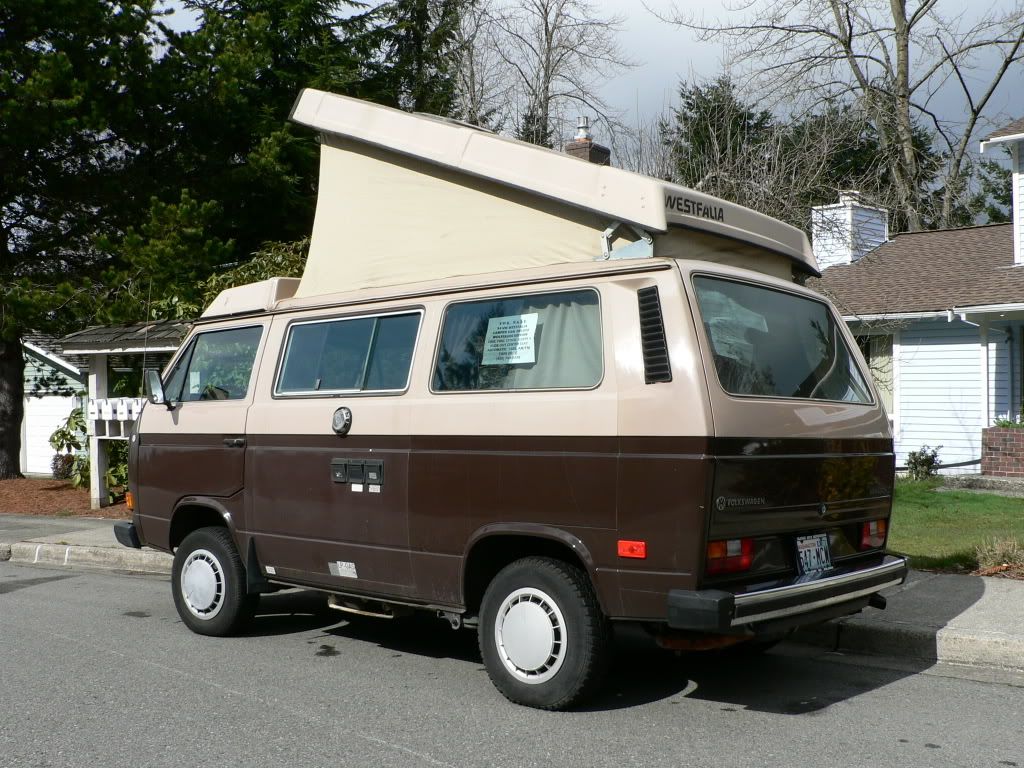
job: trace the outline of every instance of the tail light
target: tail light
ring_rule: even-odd
[[[753,558],[754,543],[753,539],[735,539],[731,540],[710,541],[707,546],[706,571],[708,575],[716,575],[742,572],[750,569]]]
[[[884,518],[876,521],[864,522],[862,525],[860,548],[862,550],[874,548],[881,548],[885,544],[887,529],[887,522]]]

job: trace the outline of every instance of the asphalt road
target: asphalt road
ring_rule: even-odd
[[[1006,673],[946,667],[913,668],[785,646],[755,661],[730,661],[700,657],[675,658],[628,638],[621,641],[607,691],[583,712],[544,713],[508,704],[487,681],[470,631],[454,632],[439,620],[348,620],[308,592],[264,596],[260,613],[247,637],[216,639],[193,635],[177,620],[166,579],[0,564],[0,767],[233,765],[238,766],[616,766],[1024,766],[1024,679]]]

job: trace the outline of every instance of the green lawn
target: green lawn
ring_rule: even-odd
[[[978,566],[975,551],[978,545],[997,539],[1015,539],[1024,544],[1024,499],[961,491],[942,491],[940,481],[915,481],[897,480],[888,546],[890,550],[911,556],[911,567],[919,568],[975,570]]]

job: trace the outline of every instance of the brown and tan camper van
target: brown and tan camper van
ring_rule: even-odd
[[[516,142],[465,126],[307,89],[297,102],[292,118],[322,133],[321,188],[309,259],[302,279],[275,279],[226,291],[208,308],[162,376],[149,375],[149,397],[129,446],[133,520],[116,526],[121,543],[174,552],[172,594],[183,623],[200,634],[227,635],[246,618],[259,594],[288,586],[322,591],[333,608],[388,617],[419,609],[478,632],[481,654],[495,687],[514,702],[554,710],[575,704],[600,682],[612,626],[628,622],[644,626],[670,648],[763,647],[793,628],[885,604],[877,592],[905,579],[906,561],[885,552],[895,464],[887,419],[853,339],[832,306],[798,282],[817,271],[804,234],[767,217],[681,187]]]

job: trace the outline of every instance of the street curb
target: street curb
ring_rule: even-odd
[[[930,630],[916,625],[871,623],[854,619],[836,621],[800,630],[791,638],[796,642],[826,649],[834,652],[893,657],[932,663],[936,662],[1024,671],[1024,639],[1002,633],[946,627]]]
[[[0,560],[7,560],[11,562],[66,567],[82,567],[112,570],[123,570],[151,574],[170,575],[173,559],[171,555],[159,551],[126,548],[96,547],[26,542],[18,542],[12,544],[0,543]]]

